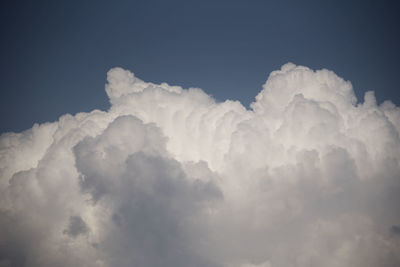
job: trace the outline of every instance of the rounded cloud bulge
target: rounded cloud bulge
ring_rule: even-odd
[[[145,82],[126,69],[115,68],[108,71],[106,89],[111,105],[109,110],[61,116],[58,121],[39,125],[20,133],[5,133],[0,136],[0,266],[175,266],[267,267],[316,266],[383,266],[394,267],[400,265],[400,142],[400,109],[388,100],[378,106],[373,92],[367,92],[363,101],[357,101],[351,84],[328,70],[314,70],[289,63],[271,73],[249,110],[237,101],[218,102],[199,88],[188,88]]]

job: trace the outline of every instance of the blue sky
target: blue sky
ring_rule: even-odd
[[[176,267],[196,266],[207,267],[348,266],[357,267],[400,267],[400,122],[398,5],[391,1],[166,1],[87,1],[18,1],[4,0],[0,9],[0,69],[2,94],[0,106],[0,132],[26,132],[0,134],[0,265],[24,267],[78,266],[97,267]],[[379,103],[388,98],[396,104],[377,105],[375,97],[367,90],[374,90]],[[227,99],[238,100],[247,108],[259,92],[257,100],[249,111],[237,102],[223,101]],[[356,102],[350,84],[337,76],[352,82],[360,105],[353,106]],[[163,83],[185,87],[199,87],[205,90],[183,90]],[[106,111],[62,116],[68,113],[88,112],[96,109]],[[260,90],[271,72],[282,67],[270,76],[265,89]],[[54,121],[35,128],[32,124]]]
[[[104,89],[106,73],[110,68],[118,66],[129,69],[145,81],[164,82],[185,87],[200,87],[220,101],[227,99],[239,100],[247,106],[251,103],[270,73],[289,61],[315,69],[326,68],[351,81],[360,101],[365,91],[374,90],[379,102],[389,99],[399,106],[400,95],[398,91],[400,52],[398,6],[394,1],[84,1],[5,1],[0,11],[1,49],[1,124],[0,132],[19,131],[29,128],[36,122],[55,121],[61,114],[99,109],[106,110],[109,105]]]

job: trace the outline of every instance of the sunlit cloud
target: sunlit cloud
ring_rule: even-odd
[[[111,105],[109,110],[63,116],[56,122],[42,124],[20,133],[5,133],[0,138],[0,266],[231,266],[235,267],[314,266],[400,266],[400,137],[400,109],[389,101],[377,105],[373,92],[366,92],[364,100],[357,101],[351,83],[326,70],[314,70],[289,63],[271,74],[249,110],[236,101],[217,102],[200,89],[144,82],[129,71],[119,68],[108,71],[106,89]]]

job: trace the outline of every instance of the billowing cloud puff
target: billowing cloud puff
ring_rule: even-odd
[[[0,139],[0,266],[230,266],[234,267],[347,266],[400,266],[400,109],[390,102],[377,105],[373,92],[366,93],[363,101],[357,102],[351,84],[327,70],[313,71],[305,67],[286,64],[280,70],[272,72],[249,110],[236,101],[218,103],[200,89],[149,83],[142,81],[129,71],[118,68],[109,71],[106,91],[111,103],[110,110],[63,116],[56,122],[39,125],[21,133],[4,133]]]

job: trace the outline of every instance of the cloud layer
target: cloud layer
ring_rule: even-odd
[[[63,116],[56,122],[39,125],[21,133],[5,133],[0,138],[0,266],[203,266],[261,267],[318,266],[381,266],[394,267],[400,265],[400,109],[389,101],[377,106],[373,92],[366,93],[363,101],[357,102],[351,84],[327,70],[316,71],[289,63],[271,74],[249,110],[236,101],[217,102],[200,89],[144,82],[125,69],[115,68],[108,72],[106,89],[111,105],[110,110]]]

